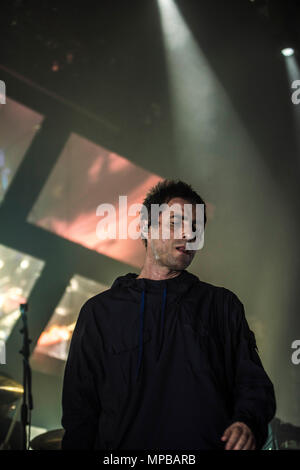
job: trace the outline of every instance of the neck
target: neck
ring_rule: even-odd
[[[151,262],[147,257],[140,273],[137,277],[138,278],[145,278],[155,280],[161,280],[170,279],[178,276],[181,272],[181,270],[173,270],[166,266],[164,266]]]

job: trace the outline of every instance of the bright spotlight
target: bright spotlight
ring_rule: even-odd
[[[23,270],[28,268],[30,263],[29,262],[27,259],[23,259],[20,264],[21,269],[23,269]]]
[[[289,47],[285,48],[284,47],[281,51],[282,54],[287,57],[292,56],[294,53],[294,49]]]

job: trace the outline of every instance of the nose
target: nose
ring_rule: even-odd
[[[184,224],[183,233],[183,239],[184,239],[188,241],[192,241],[194,240],[196,235],[193,231],[192,225],[188,223],[186,223]]]

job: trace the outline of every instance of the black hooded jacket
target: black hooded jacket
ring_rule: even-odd
[[[81,309],[73,335],[65,371],[62,402],[63,408],[62,424],[65,430],[62,449],[133,450],[213,450],[224,449],[225,445],[221,438],[226,428],[235,421],[243,421],[253,430],[258,450],[267,440],[268,422],[275,416],[276,404],[273,385],[263,367],[259,357],[254,334],[249,328],[242,303],[234,293],[227,289],[200,281],[196,276],[184,270],[175,278],[164,280],[137,279],[137,274],[131,273],[117,278],[110,289],[89,299]]]

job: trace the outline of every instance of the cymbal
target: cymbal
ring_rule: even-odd
[[[23,386],[14,380],[10,378],[3,376],[0,375],[0,403],[3,404],[3,403],[8,404],[12,403],[20,398],[23,394]]]
[[[37,436],[31,441],[30,442],[30,447],[34,450],[61,450],[61,444],[62,440],[65,430],[63,429],[55,429],[57,430],[52,430]]]

